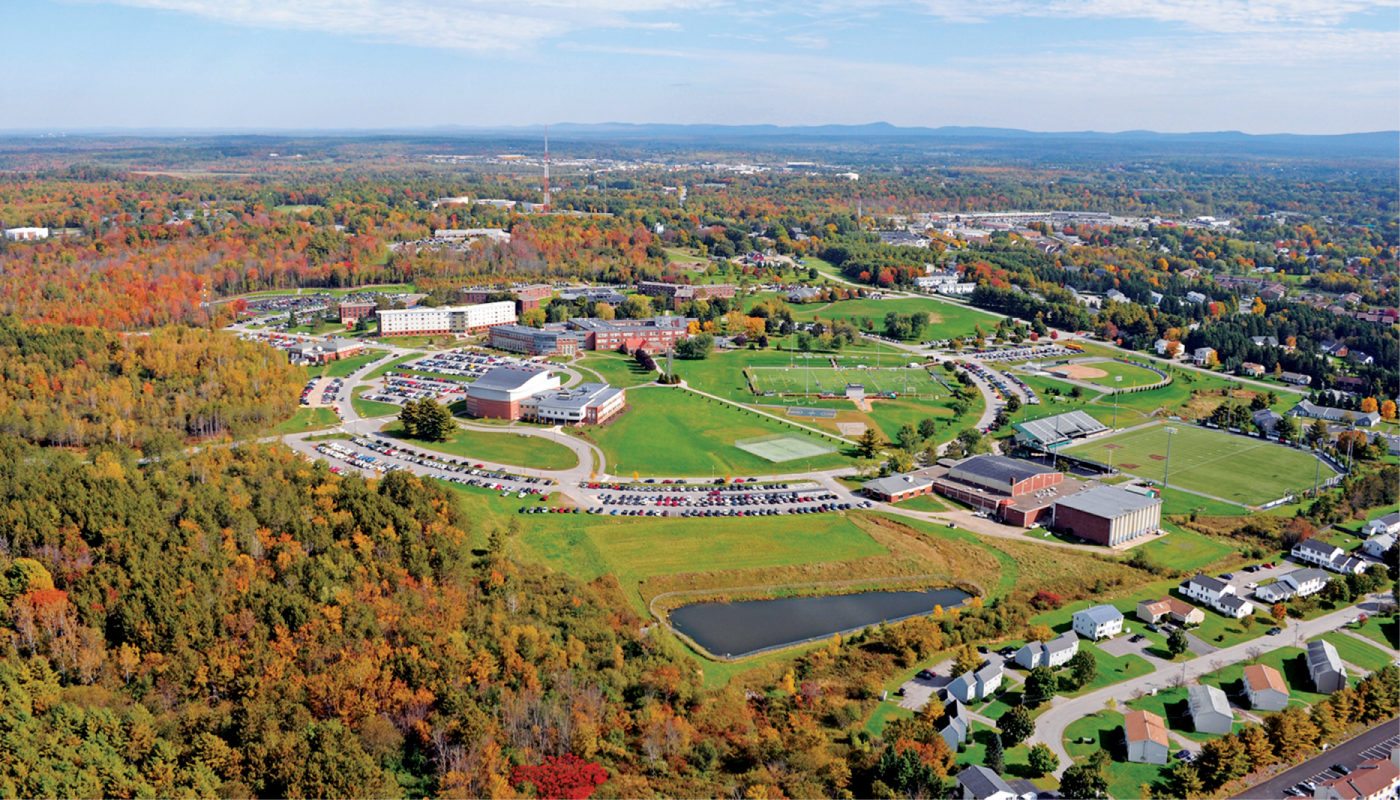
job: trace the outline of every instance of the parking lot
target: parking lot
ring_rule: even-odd
[[[405,364],[406,369],[474,380],[493,368],[500,366],[536,365],[546,363],[543,357],[529,359],[496,355],[465,348],[461,348],[427,356]]]
[[[365,392],[364,399],[400,405],[416,399],[434,399],[444,403],[451,403],[465,398],[465,385],[455,381],[438,380],[412,375],[386,373],[382,387]]]
[[[1400,746],[1400,732],[1396,731],[1395,719],[1379,725],[1346,742],[1316,756],[1305,763],[1284,772],[1274,778],[1240,793],[1235,799],[1281,800],[1288,797],[1313,797],[1313,787],[1325,781],[1342,776],[1337,765],[1353,772],[1362,761],[1387,757],[1391,751]]]
[[[664,481],[651,484],[603,484],[587,482],[580,485],[598,505],[589,512],[616,516],[713,517],[741,517],[836,512],[871,505],[845,501],[819,484],[809,481],[782,483],[747,484],[741,480],[735,483]]]

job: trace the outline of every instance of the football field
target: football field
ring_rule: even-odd
[[[847,384],[862,384],[868,395],[890,392],[901,394],[946,394],[945,390],[923,369],[895,368],[858,368],[806,367],[800,366],[790,367],[751,367],[749,371],[758,392],[844,394]]]
[[[1325,482],[1335,472],[1307,452],[1253,438],[1185,424],[1156,423],[1066,448],[1066,452],[1111,464],[1126,473],[1161,483],[1167,463],[1167,427],[1176,429],[1171,444],[1169,486],[1252,506],[1264,504],[1290,493],[1312,488],[1315,475]]]

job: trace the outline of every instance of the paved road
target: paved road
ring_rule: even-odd
[[[1357,763],[1364,760],[1382,757],[1400,744],[1400,720],[1391,719],[1368,730],[1348,741],[1324,751],[1313,758],[1270,779],[1245,790],[1235,796],[1235,800],[1282,800],[1287,797],[1286,790],[1299,783],[1309,780],[1320,782],[1322,778],[1337,777],[1336,773],[1329,770],[1332,764],[1342,763],[1354,769]]]
[[[1298,641],[1310,639],[1343,626],[1357,615],[1358,607],[1351,606],[1308,621],[1294,621],[1280,636],[1258,638],[1177,664],[1165,669],[1073,698],[1056,697],[1049,709],[1037,719],[1034,739],[1046,744],[1060,757],[1061,765],[1055,775],[1060,775],[1072,762],[1064,746],[1064,732],[1070,724],[1105,707],[1107,700],[1114,699],[1120,708],[1140,694],[1172,688],[1183,681],[1188,682],[1229,665],[1250,660],[1260,648],[1272,649]]]

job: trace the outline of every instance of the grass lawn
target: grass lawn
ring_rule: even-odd
[[[1267,652],[1248,662],[1268,665],[1279,671],[1289,689],[1290,698],[1296,703],[1302,705],[1310,705],[1328,696],[1310,691],[1305,652],[1290,645]],[[1232,702],[1241,707],[1248,707],[1248,701],[1243,695],[1243,671],[1246,664],[1241,663],[1225,667],[1215,672],[1201,677],[1200,683],[1219,686],[1229,695]]]
[[[1129,388],[1154,384],[1162,380],[1158,374],[1143,367],[1116,361],[1103,361],[1083,365],[1083,366],[1104,371],[1106,375],[1099,377],[1081,379],[1085,382],[1110,388]]]
[[[508,432],[485,432],[458,428],[446,442],[427,442],[403,437],[400,424],[396,421],[383,429],[384,435],[403,439],[409,444],[451,455],[534,469],[555,470],[569,469],[577,465],[578,459],[573,451],[554,441],[540,437]]]
[[[397,416],[403,409],[398,405],[365,399],[361,396],[368,390],[362,390],[351,397],[351,403],[354,410],[362,417],[371,418],[389,415]]]
[[[323,369],[326,377],[346,377],[360,368],[380,358],[382,354],[378,352],[369,352],[331,362]]]
[[[1194,513],[1210,516],[1234,516],[1246,514],[1250,510],[1245,506],[1221,501],[1190,492],[1184,491],[1173,487],[1162,490],[1164,516],[1179,515],[1188,515]]]
[[[801,321],[846,319],[855,322],[858,328],[862,318],[874,320],[876,332],[882,330],[886,314],[893,312],[904,314],[923,312],[930,314],[931,323],[920,333],[920,340],[929,340],[971,336],[979,323],[984,331],[992,331],[998,318],[971,307],[927,298],[914,297],[883,300],[865,299],[846,300],[828,304],[809,304],[792,307],[794,319]]]
[[[823,446],[845,448],[840,443],[678,388],[643,388],[627,393],[628,409],[608,425],[582,431],[580,435],[597,443],[607,455],[610,472],[618,474],[681,476],[769,474],[836,467],[849,462],[840,451],[784,462],[773,462],[735,447],[735,441],[768,436],[784,435]]]
[[[878,704],[874,712],[866,722],[864,729],[873,736],[878,736],[882,734],[886,725],[892,720],[901,719],[910,719],[914,718],[914,712],[898,705],[892,701],[883,701]]]
[[[600,375],[605,382],[618,387],[627,388],[651,382],[656,378],[656,373],[643,370],[633,357],[611,352],[594,352],[575,362],[578,366],[592,370]],[[585,380],[591,379],[585,371]],[[664,360],[657,362],[664,367]]]
[[[1095,678],[1083,687],[1073,692],[1061,692],[1067,696],[1076,696],[1097,690],[1118,683],[1152,673],[1155,669],[1150,662],[1140,656],[1133,654],[1122,656],[1114,656],[1102,650],[1093,643],[1085,641],[1080,644],[1080,650],[1090,652],[1094,655],[1097,666],[1097,673]]]
[[[380,377],[391,371],[402,371],[398,368],[407,362],[414,361],[423,357],[421,354],[412,354],[398,357],[384,363],[369,372],[365,377],[367,379],[372,379]]]
[[[298,433],[332,427],[339,423],[339,419],[332,408],[320,407],[315,408],[301,407],[296,411],[292,417],[273,427],[271,433],[279,435]]]
[[[1072,723],[1066,728],[1064,747],[1076,762],[1083,761],[1096,751],[1107,750],[1114,759],[1108,769],[1108,791],[1110,796],[1123,800],[1142,796],[1141,785],[1146,784],[1152,785],[1164,777],[1171,766],[1127,762],[1123,734],[1124,716],[1117,711],[1103,710],[1091,714]]]
[[[899,507],[904,509],[925,512],[939,512],[948,510],[946,506],[942,503],[933,495],[922,495],[904,501],[899,503]]]
[[[1181,527],[1171,522],[1165,522],[1163,528],[1169,531],[1168,535],[1135,547],[1132,552],[1142,552],[1154,563],[1188,572],[1203,570],[1208,566],[1227,557],[1236,551],[1229,542],[1207,536]]]
[[[1317,461],[1306,452],[1252,438],[1183,424],[1173,426],[1177,432],[1173,438],[1170,484],[1247,505],[1258,505],[1312,485]],[[1157,424],[1095,440],[1066,449],[1075,454],[1113,463],[1125,472],[1154,480],[1162,480],[1168,437],[1165,424]],[[1335,474],[1324,465],[1322,472],[1323,480]]]
[[[646,613],[645,599],[641,596],[640,583],[653,576],[838,562],[886,554],[887,550],[843,515],[822,515],[744,519],[744,525],[715,525],[713,520],[656,518],[604,518],[583,515],[545,516],[533,521],[515,541],[525,556],[588,582],[606,574],[615,574],[639,613]]]
[[[1340,631],[1334,631],[1323,634],[1320,638],[1333,644],[1343,661],[1371,672],[1379,670],[1390,664],[1393,658],[1384,652]]]
[[[1357,629],[1359,633],[1386,647],[1393,649],[1400,649],[1400,618],[1392,617],[1384,618],[1372,616]]]

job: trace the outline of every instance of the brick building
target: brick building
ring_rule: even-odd
[[[559,376],[542,369],[514,366],[501,366],[490,370],[468,386],[466,392],[467,412],[471,417],[516,420],[523,418],[522,404],[537,394],[559,389],[561,384]]]
[[[518,312],[539,308],[553,296],[554,290],[552,286],[545,284],[530,284],[499,288],[470,287],[463,290],[463,298],[466,303],[486,303],[494,296],[510,294],[516,304]]]
[[[733,298],[736,294],[736,287],[730,284],[694,285],[647,281],[638,283],[638,293],[666,300],[672,309],[679,309],[687,302],[694,300],[709,300],[719,298]]]
[[[377,304],[371,301],[349,301],[338,304],[338,312],[340,323],[347,326],[357,323],[362,319],[374,316],[377,310]]]
[[[1162,501],[1157,498],[1138,494],[1105,484],[1057,500],[1052,509],[1051,526],[1099,544],[1113,547],[1156,532],[1160,528]]]
[[[646,319],[624,319],[606,320],[590,318],[577,318],[569,320],[567,327],[582,334],[584,349],[592,350],[634,352],[638,349],[645,349],[649,352],[656,353],[667,351],[678,341],[688,337],[691,318],[679,317],[655,317]]]
[[[499,349],[536,356],[571,356],[583,349],[583,336],[577,332],[551,327],[540,329],[514,324],[493,326],[488,332],[490,346]]]

